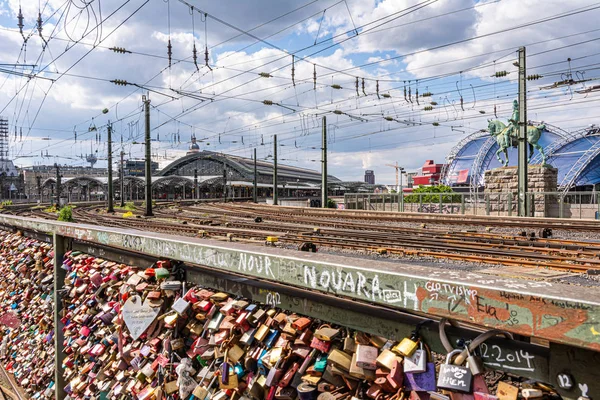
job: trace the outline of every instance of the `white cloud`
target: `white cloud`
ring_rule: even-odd
[[[397,161],[412,170],[421,166],[426,158],[441,162],[453,144],[466,134],[485,127],[495,105],[499,118],[506,118],[517,87],[508,83],[516,76],[510,63],[496,67],[513,73],[493,86],[494,65],[445,79],[427,80],[428,77],[459,71],[498,59],[517,46],[594,29],[598,11],[583,14],[407,57],[398,57],[404,54],[491,32],[587,5],[592,1],[516,0],[482,3],[471,0],[439,1],[314,56],[306,62],[297,57],[295,67],[296,86],[291,85],[291,56],[261,43],[239,52],[234,51],[256,41],[243,35],[210,50],[211,72],[204,65],[204,23],[195,15],[195,36],[192,32],[192,17],[181,3],[171,1],[172,68],[167,68],[167,3],[151,2],[101,44],[154,55],[118,54],[99,46],[76,66],[52,86],[30,134],[44,137],[43,129],[55,129],[51,143],[36,141],[22,147],[22,153],[39,153],[41,146],[49,146],[50,154],[89,152],[90,142],[81,143],[93,115],[98,126],[130,115],[115,125],[116,134],[129,137],[131,122],[143,127],[140,111],[142,89],[127,97],[137,88],[116,86],[105,80],[124,79],[162,93],[179,97],[171,88],[214,99],[203,102],[186,97],[175,100],[151,91],[152,107],[152,126],[160,126],[161,143],[156,142],[156,152],[171,157],[183,155],[192,132],[205,139],[204,148],[249,156],[255,145],[261,158],[268,154],[272,135],[276,133],[283,146],[279,155],[290,163],[318,169],[320,143],[320,121],[324,115],[336,140],[331,142],[330,172],[346,180],[361,180],[365,169],[375,169],[379,182],[392,183],[395,175],[385,164]],[[299,21],[307,21],[269,40],[289,51],[311,45],[320,27],[319,40],[354,29],[344,3],[328,9],[321,25],[320,20],[325,3],[318,2],[251,32],[261,38]],[[92,31],[94,16],[85,12],[77,23],[67,24],[69,35],[75,39],[90,31],[84,41],[63,54],[69,40],[56,16],[48,20],[43,32],[48,36],[56,26],[55,36],[38,65],[43,66],[60,56],[47,70],[64,72],[88,51],[101,32]],[[301,6],[293,0],[270,2],[251,0],[235,3],[215,2],[204,5],[208,12],[246,30]],[[566,69],[566,63],[534,69],[534,67],[573,58],[573,70],[598,61],[594,58],[575,59],[596,52],[596,42],[533,55],[595,37],[594,32],[529,47],[531,73],[547,73]],[[596,122],[593,103],[545,109],[548,104],[567,104],[565,96],[556,91],[531,93],[529,118],[560,121],[566,127]],[[39,80],[21,92],[5,111],[13,123],[28,129],[51,83]],[[0,59],[16,61],[23,41],[15,26],[19,0],[0,1]],[[348,0],[355,25],[362,26],[417,4],[417,0]],[[209,47],[240,34],[209,18],[207,24]],[[6,105],[26,78],[0,76],[0,110]],[[103,39],[143,2],[133,0],[103,25]],[[27,62],[35,62],[42,50],[42,42],[35,34],[27,43]],[[37,2],[22,1],[28,33],[35,25]],[[358,97],[355,88],[355,77],[380,79],[380,95],[389,94],[391,98],[375,97],[375,81],[366,79],[364,97],[360,81]],[[102,0],[103,19],[124,2],[118,0]],[[50,0],[43,16],[45,21],[56,10],[65,2]],[[431,91],[435,96],[415,102],[416,78],[420,93]],[[193,40],[197,43],[199,72],[191,61]],[[560,73],[530,83],[530,87],[560,79]],[[403,85],[409,80],[413,103],[404,100]],[[81,136],[76,145],[72,139],[72,128],[76,123]],[[135,156],[141,156],[141,145],[125,146]],[[313,90],[313,62],[317,65],[317,90]],[[460,107],[457,83],[462,90],[465,111]],[[182,144],[168,142],[176,132],[181,136]],[[269,100],[289,108],[263,105],[262,100]],[[431,112],[422,110],[432,101],[438,103]],[[377,62],[370,68],[354,68],[360,64]],[[259,78],[260,71],[271,73],[273,78]],[[401,121],[408,120],[419,125],[406,127]],[[99,114],[104,107],[110,107],[109,115]],[[301,55],[324,48],[330,41]],[[369,120],[361,123],[348,115]],[[46,73],[47,78],[57,78],[58,74]],[[170,115],[181,122],[167,122]],[[97,146],[101,154],[106,151],[104,145]],[[70,10],[70,20],[79,11]],[[348,75],[334,72],[348,69]],[[573,103],[583,98],[574,95]]]

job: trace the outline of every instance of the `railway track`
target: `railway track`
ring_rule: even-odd
[[[74,216],[78,222],[130,229],[147,230],[170,234],[188,236],[206,236],[220,239],[264,242],[268,236],[277,236],[280,243],[297,246],[309,242],[319,246],[373,253],[455,260],[500,265],[540,267],[576,272],[585,272],[591,269],[600,269],[600,242],[535,238],[495,233],[395,226],[382,226],[379,220],[369,221],[359,218],[344,219],[347,214],[328,211],[281,208],[241,204],[234,205],[214,203],[191,206],[165,205],[154,209],[155,217],[148,219],[138,214],[131,218],[124,218],[119,214],[106,214],[96,207],[81,207],[73,210]],[[56,218],[40,210],[19,211],[19,214],[40,218]]]
[[[421,223],[428,222],[443,225],[464,225],[505,227],[519,229],[536,229],[550,227],[554,229],[600,231],[600,222],[593,220],[563,219],[557,218],[536,218],[484,216],[470,215],[439,214],[375,211],[351,210],[338,210],[314,208],[278,207],[275,212],[272,206],[257,204],[241,204],[237,205],[236,209],[251,212],[259,212],[264,211],[268,212],[273,216],[279,215],[284,216],[303,216],[322,217],[332,219],[363,221],[408,222]],[[223,207],[224,204],[216,203]]]

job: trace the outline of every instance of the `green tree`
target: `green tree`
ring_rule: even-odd
[[[450,186],[445,185],[427,186],[419,185],[419,187],[413,189],[412,195],[405,196],[404,201],[407,203],[419,203],[421,197],[423,203],[439,203],[441,195],[443,203],[455,203],[460,202],[460,194],[453,194],[454,192]]]

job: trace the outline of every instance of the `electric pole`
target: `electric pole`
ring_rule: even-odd
[[[226,202],[227,200],[227,174],[226,165],[224,161],[223,166],[223,202]]]
[[[120,197],[121,199],[120,206],[123,207],[125,206],[124,183],[124,175],[125,177],[124,168],[124,156],[125,152],[121,150],[120,155],[121,159],[120,168]]]
[[[199,197],[199,196],[198,189],[199,191],[198,184],[198,170],[196,169],[194,169],[194,194],[193,198],[196,199],[200,198]]]
[[[278,173],[277,166],[277,135],[274,135],[274,152],[273,157],[274,155],[273,176],[273,205],[278,205],[278,181],[277,177]]]
[[[518,52],[519,56],[518,64],[519,74],[519,118],[518,163],[518,216],[529,216],[529,210],[527,196],[528,185],[527,180],[528,167],[527,162],[527,128],[526,85],[526,51],[525,47],[521,47]]]
[[[327,208],[328,191],[327,176],[327,137],[326,118],[327,117],[323,116],[322,121],[322,158],[321,162],[322,164],[321,168],[322,176],[322,184],[321,182],[322,190],[322,194],[321,198],[322,208]]]
[[[61,184],[61,178],[59,165],[56,162],[54,165],[56,169],[56,193],[57,207],[60,207]]]
[[[253,189],[253,202],[257,204],[257,151],[255,147],[254,150],[254,170]]]
[[[41,203],[43,202],[42,195],[41,177],[40,175],[37,175],[36,178],[37,187],[40,204]]]
[[[108,144],[108,205],[107,212],[114,213],[114,204],[113,206],[114,191],[112,177],[113,177],[112,170],[112,126],[109,120],[107,128]]]
[[[144,102],[145,110],[145,179],[146,183],[145,192],[145,197],[146,207],[145,216],[153,216],[152,207],[152,193],[151,160],[151,148],[150,125],[150,99],[143,95],[141,100]]]

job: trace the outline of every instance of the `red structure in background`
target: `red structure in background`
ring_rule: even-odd
[[[439,184],[442,169],[445,164],[437,164],[432,160],[426,160],[425,164],[421,167],[421,174],[413,177],[414,187],[418,187],[420,185],[426,186],[430,186]]]

